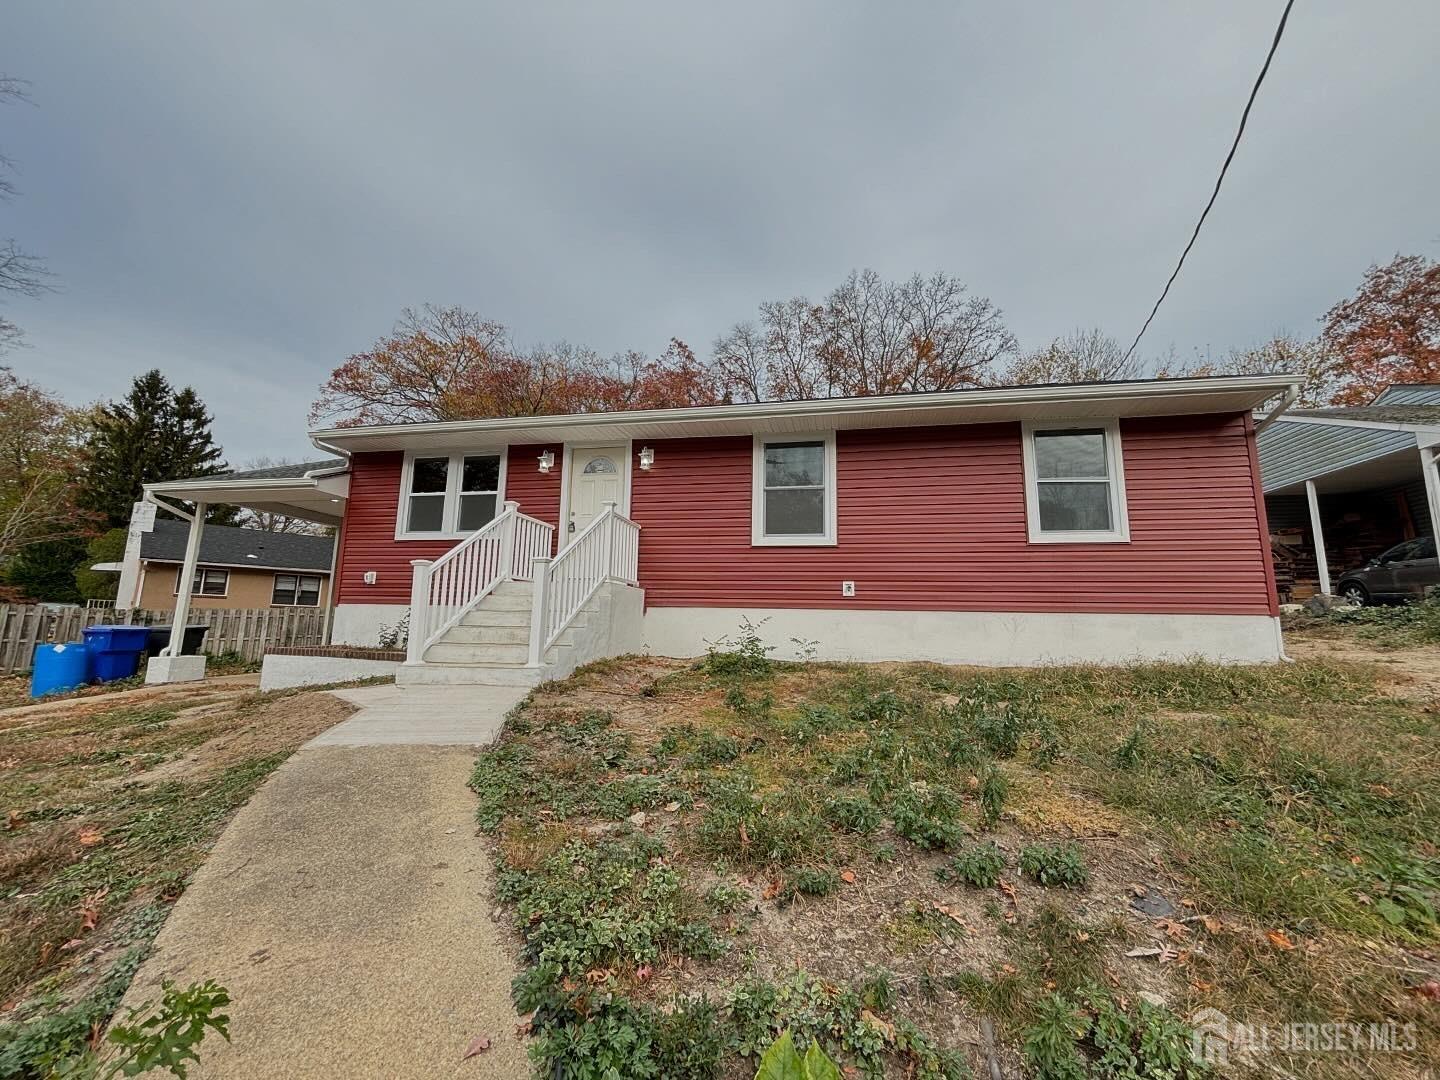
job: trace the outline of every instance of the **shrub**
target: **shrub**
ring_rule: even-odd
[[[1037,1003],[1032,1023],[1025,1030],[1021,1049],[1037,1080],[1084,1080],[1088,1077],[1132,1078],[1136,1080],[1189,1080],[1210,1075],[1208,1067],[1191,1055],[1192,1030],[1167,1009],[1141,1000],[1132,1012],[1120,1007],[1106,990],[1089,985],[1073,995],[1053,993]]]
[[[883,817],[881,812],[870,799],[864,796],[840,796],[830,800],[826,807],[826,818],[838,828],[848,832],[864,835],[872,833],[882,825]]]
[[[936,877],[943,882],[959,882],[978,888],[993,888],[998,884],[1005,865],[1004,855],[992,841],[982,846],[976,846],[964,851],[936,870]]]
[[[1020,853],[1020,869],[1044,887],[1057,886],[1068,888],[1083,887],[1089,881],[1080,846],[1072,841],[1061,844],[1038,844],[1026,846]]]
[[[781,894],[782,899],[789,902],[799,895],[822,897],[835,892],[840,887],[840,878],[838,873],[828,866],[819,868],[801,868],[790,872],[787,876],[784,889]]]
[[[927,850],[947,850],[960,842],[967,831],[960,819],[960,800],[951,789],[942,785],[916,785],[898,796],[893,802],[890,809],[896,832],[921,848]]]
[[[765,645],[760,635],[760,629],[767,620],[754,623],[747,617],[742,618],[739,631],[734,637],[726,636],[707,644],[707,655],[701,666],[708,675],[719,678],[757,678],[772,675],[775,662],[768,656],[776,647]]]
[[[1008,781],[1000,769],[992,764],[984,769],[980,782],[979,795],[983,821],[986,826],[993,826],[1000,818],[1009,788]]]
[[[694,768],[703,768],[735,761],[742,751],[739,743],[734,737],[709,731],[702,731],[694,738],[692,751],[686,761],[687,765]]]

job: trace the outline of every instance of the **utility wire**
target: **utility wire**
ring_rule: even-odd
[[[1167,296],[1197,239],[1204,223],[1216,201],[1226,174],[1244,134],[1250,113],[1280,43],[1295,0],[1287,0],[1264,63],[1253,86],[1243,112],[1234,140],[1223,163],[1213,191],[1198,220],[1193,232],[1165,286],[1136,337],[1127,351],[1124,358],[1127,363]]]

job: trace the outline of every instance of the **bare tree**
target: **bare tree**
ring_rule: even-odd
[[[34,297],[51,289],[50,276],[39,258],[19,248],[13,238],[0,239],[0,295],[12,294]],[[29,102],[25,81],[0,73],[0,104]],[[7,201],[19,193],[13,181],[14,163],[0,152],[0,201]],[[7,317],[0,315],[0,356],[19,344],[21,339],[21,332],[18,326]]]
[[[1126,360],[1124,346],[1098,329],[1087,330],[1077,329],[1039,349],[1016,357],[997,373],[997,384],[1009,385],[1116,381],[1142,377],[1143,363],[1137,358]]]
[[[958,279],[942,274],[890,282],[869,269],[853,272],[818,305],[803,296],[761,304],[757,324],[742,321],[715,342],[713,368],[725,391],[746,400],[789,400],[837,396],[859,396],[959,388],[983,384],[992,365],[1015,350],[1015,338],[1004,326],[1000,310],[985,298],[972,295]]]
[[[332,527],[305,519],[270,511],[262,511],[249,508],[241,508],[236,523],[242,527],[273,533],[324,536],[333,533]],[[296,464],[290,459],[261,456],[249,460],[242,466],[243,470],[256,470]]]

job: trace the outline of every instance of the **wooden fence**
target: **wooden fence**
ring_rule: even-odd
[[[43,605],[0,604],[0,675],[30,670],[36,645],[81,640],[84,627],[122,623],[133,625],[168,625],[173,617],[172,611],[134,610],[127,612],[101,608],[50,608]],[[257,662],[268,648],[324,645],[324,610],[319,608],[191,609],[187,625],[208,625],[202,651],[211,655],[233,652]]]

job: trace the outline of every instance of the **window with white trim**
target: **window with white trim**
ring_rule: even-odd
[[[396,532],[397,539],[456,538],[481,528],[497,515],[503,487],[504,454],[433,454],[415,453],[406,455],[401,481],[402,485]]]
[[[272,591],[271,606],[301,606],[314,607],[319,605],[321,582],[321,577],[314,575],[276,574]]]
[[[229,570],[215,568],[197,567],[192,581],[191,596],[225,597],[228,592]],[[175,591],[177,595],[183,570],[183,566],[177,569]]]
[[[752,508],[752,543],[756,545],[832,545],[836,543],[836,511],[835,440],[833,432],[818,436],[754,437]]]
[[[1031,542],[1117,542],[1129,540],[1118,423],[1114,421],[1069,423],[1025,423],[1023,430],[1028,532]]]

